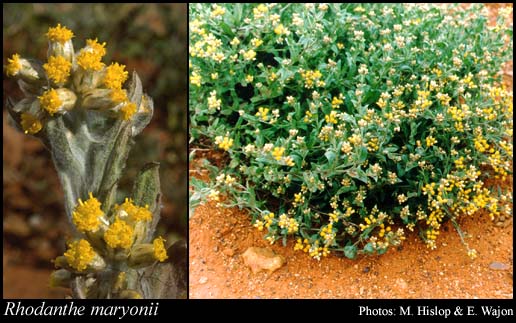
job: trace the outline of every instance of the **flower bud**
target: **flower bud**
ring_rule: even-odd
[[[65,269],[58,269],[60,270],[53,271],[50,276],[50,280],[49,283],[50,287],[60,287],[69,288],[71,282],[72,276],[71,272]]]
[[[110,99],[109,95],[111,91],[110,89],[95,89],[91,90],[88,90],[83,93],[83,97],[82,104],[83,108],[87,109],[98,110],[106,110],[112,108],[114,105],[113,101]]]
[[[28,83],[37,85],[42,86],[45,82],[45,73],[41,63],[37,62],[36,60],[30,59],[21,58],[19,54],[14,54],[12,58],[8,59],[8,64],[6,67],[6,72],[7,76],[12,76],[17,77],[23,80]]]
[[[65,58],[68,62],[72,63],[74,55],[74,51],[73,44],[71,38],[74,36],[72,31],[58,24],[56,27],[50,27],[46,35],[49,41],[49,47],[47,53],[48,58],[55,56],[61,56]]]
[[[164,262],[168,257],[167,252],[164,245],[164,239],[160,237],[154,239],[153,244],[138,244],[134,245],[130,252],[130,255],[128,261],[128,265],[133,268],[140,268],[148,266],[152,264],[157,261]]]
[[[73,72],[73,78],[72,82],[75,89],[78,93],[84,93],[90,90],[94,89],[98,87],[102,84],[103,80],[104,74],[102,70],[96,71],[98,70],[87,70],[79,68]]]
[[[156,258],[154,256],[154,248],[152,244],[138,244],[133,246],[131,250],[130,255],[128,261],[128,265],[133,268],[138,269],[136,268],[141,268],[149,266],[156,262]]]
[[[49,47],[47,53],[47,57],[57,56],[61,56],[65,58],[68,62],[72,63],[73,62],[74,50],[73,45],[71,39],[64,44],[64,45],[58,42],[49,42]]]
[[[87,109],[98,110],[108,110],[114,108],[121,103],[127,100],[127,95],[125,90],[119,89],[92,89],[94,90],[89,90],[83,93],[83,99],[82,104],[83,108]]]
[[[88,241],[84,239],[74,241],[68,244],[68,248],[64,255],[56,258],[54,262],[55,266],[67,269],[73,272],[83,273],[88,272],[95,272],[103,270],[106,266],[104,259],[93,249]]]
[[[62,114],[70,110],[74,107],[77,100],[75,93],[68,89],[64,88],[57,89],[51,89],[45,92],[40,96],[38,98],[42,109],[45,110],[52,116],[56,113]]]

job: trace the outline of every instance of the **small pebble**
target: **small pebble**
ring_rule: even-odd
[[[511,267],[510,266],[504,263],[498,262],[493,262],[489,265],[490,269],[497,270],[507,270]]]

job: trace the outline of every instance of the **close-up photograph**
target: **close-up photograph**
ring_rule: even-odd
[[[9,299],[187,299],[187,240],[188,230],[187,185],[187,4],[3,4],[4,105],[3,119],[3,299]]]
[[[189,297],[193,299],[335,299],[513,299],[513,252],[512,171],[513,143],[512,4],[384,4],[380,3],[282,4],[201,4],[189,5]]]

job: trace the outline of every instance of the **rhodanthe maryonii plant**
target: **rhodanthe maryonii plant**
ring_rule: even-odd
[[[192,178],[195,188],[190,200],[195,204],[205,198],[218,201],[221,193],[227,197],[221,204],[249,209],[255,226],[271,243],[292,236],[298,240],[294,247],[318,259],[334,250],[354,259],[357,253],[380,254],[402,242],[407,231],[417,231],[430,249],[436,248],[443,222],[452,221],[464,239],[457,221],[464,216],[473,216],[482,209],[494,220],[511,216],[512,192],[489,187],[487,179],[497,178],[501,184],[512,173],[513,121],[512,90],[502,86],[500,72],[503,64],[512,58],[512,26],[508,23],[512,8],[502,8],[495,26],[489,26],[487,14],[480,4],[464,8],[454,5],[399,4],[239,4],[221,5],[195,4],[190,7],[190,132],[194,146],[219,150],[229,161],[222,169],[214,169],[210,184]],[[470,258],[476,257],[476,251],[464,241]]]
[[[160,286],[168,283],[151,275],[167,265],[171,248],[167,251],[163,237],[153,237],[160,215],[160,187],[157,162],[145,166],[136,178],[131,196],[123,197],[117,195],[117,186],[135,138],[151,120],[153,113],[152,99],[142,92],[142,84],[135,71],[132,75],[130,82],[125,84],[129,76],[124,65],[115,62],[108,64],[103,62],[107,43],[88,38],[84,47],[76,52],[72,41],[74,33],[59,24],[46,32],[49,44],[47,58],[44,63],[15,54],[7,61],[6,74],[17,79],[25,97],[15,103],[8,101],[8,109],[15,125],[24,132],[40,139],[50,151],[64,191],[66,213],[73,227],[73,238],[68,241],[66,252],[54,261],[57,270],[51,275],[51,285],[71,288],[75,298],[135,298],[182,297]]]

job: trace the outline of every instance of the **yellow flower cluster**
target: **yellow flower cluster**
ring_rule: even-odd
[[[214,110],[220,110],[221,106],[221,99],[218,99],[216,90],[210,92],[210,96],[208,98],[208,109],[213,111]]]
[[[158,237],[153,240],[154,253],[154,257],[159,261],[162,262],[168,259],[167,251],[166,251],[164,243],[165,241],[162,237]]]
[[[128,73],[125,69],[125,65],[116,63],[112,63],[111,65],[106,68],[105,75],[103,81],[106,87],[110,89],[121,89],[123,84],[128,78]]]
[[[327,123],[337,124],[338,123],[337,116],[338,115],[336,111],[331,111],[329,115],[325,115],[325,119]]]
[[[298,238],[294,247],[294,251],[301,250],[306,253],[308,253],[310,249],[311,246],[309,242],[306,238],[303,240],[300,238]]]
[[[283,147],[275,147],[272,152],[272,157],[273,155],[274,159],[278,161],[281,160],[282,157],[285,150],[285,148]]]
[[[278,24],[274,29],[274,33],[277,35],[281,36],[282,35],[287,35],[289,33],[288,29],[283,26],[283,24]]]
[[[152,215],[147,206],[143,207],[139,207],[133,203],[132,199],[126,198],[123,204],[115,206],[114,220],[110,225],[101,208],[101,203],[89,192],[89,199],[84,202],[79,198],[79,204],[75,207],[72,217],[73,222],[79,231],[86,233],[88,232],[93,233],[97,232],[102,227],[100,233],[103,239],[109,247],[114,249],[119,248],[127,250],[132,247],[136,237],[135,232],[135,227],[138,222],[147,222],[152,220]],[[82,243],[82,248],[76,250],[73,254],[76,259],[83,253],[88,255],[85,245],[86,241]],[[164,259],[158,241],[158,252],[160,256],[158,259]],[[73,253],[69,252],[70,256]]]
[[[34,134],[39,132],[42,128],[42,124],[40,120],[37,117],[30,113],[26,112],[25,112],[21,114],[21,125],[24,130],[25,134]]]
[[[264,215],[263,214],[263,218],[265,225],[266,228],[271,228],[269,227],[273,224],[274,216],[275,218],[274,213],[271,212]]]
[[[6,68],[6,72],[7,76],[13,76],[17,74],[22,67],[20,60],[20,55],[18,54],[13,54],[12,58],[8,58],[7,60],[8,64]]]
[[[328,246],[332,244],[335,239],[336,235],[336,231],[333,227],[333,222],[330,222],[330,223],[322,228],[319,233],[321,237],[322,237],[324,241],[326,246]]]
[[[299,229],[299,224],[296,219],[292,218],[290,218],[285,214],[281,214],[279,217],[278,226],[283,229],[287,229],[287,233],[290,234],[297,233]]]
[[[256,228],[260,231],[263,231],[264,226],[264,222],[260,220],[256,220],[253,225]]]
[[[225,137],[219,136],[218,135],[215,139],[215,144],[217,144],[219,148],[224,149],[222,150],[228,151],[233,145],[233,139],[230,138],[226,136]]]
[[[317,260],[321,260],[321,256],[323,257],[327,257],[330,253],[329,249],[327,246],[321,247],[319,246],[319,242],[317,239],[314,244],[311,245],[309,250],[308,252],[310,256]]]
[[[367,150],[370,152],[374,152],[378,150],[379,148],[379,140],[376,136],[375,138],[371,138],[367,143]]]
[[[244,59],[249,61],[253,61],[256,60],[256,52],[252,49],[251,49],[247,51],[242,50],[241,53],[242,54]]]
[[[62,56],[50,56],[47,63],[43,65],[43,69],[44,68],[48,76],[53,82],[57,84],[61,84],[65,83],[68,79],[72,67],[72,63],[67,60]]]
[[[259,4],[257,7],[253,8],[253,14],[255,19],[259,19],[265,16],[263,15],[266,14],[268,11],[268,7],[263,4]]]
[[[333,109],[337,109],[341,106],[340,105],[344,103],[342,94],[340,94],[339,97],[333,96],[331,104]]]
[[[134,231],[132,227],[125,222],[117,218],[109,227],[105,232],[103,237],[108,246],[112,248],[117,248],[128,249],[132,246],[134,238]]]
[[[377,222],[377,220],[372,214],[365,218],[364,219],[365,224],[361,223],[360,225],[359,223],[360,230],[363,231],[370,227],[371,225],[375,225]]]
[[[463,121],[465,121],[471,114],[471,110],[470,110],[468,105],[464,104],[463,104],[458,108],[454,106],[450,106],[448,109],[448,112],[451,116],[454,121],[455,121],[454,126],[456,130],[460,132],[464,132],[464,126]]]
[[[427,147],[431,147],[437,143],[437,139],[435,139],[435,138],[431,136],[427,136],[425,140],[426,141],[426,145]]]
[[[207,34],[204,28],[195,27],[196,33],[200,35],[201,39],[193,43],[193,44],[190,48],[190,53],[191,57],[207,58],[219,63],[226,59],[225,55],[223,53],[220,49],[222,45],[222,41],[212,34],[211,33]]]
[[[380,230],[378,234],[379,237],[384,237],[385,234],[391,231],[391,227],[389,226],[385,227],[385,225],[386,224],[382,223],[380,225]]]
[[[68,248],[64,255],[69,265],[73,268],[80,272],[84,271],[92,261],[95,257],[95,253],[92,247],[88,241],[84,239],[83,239],[69,243]]]
[[[122,117],[123,120],[130,120],[135,113],[137,112],[137,108],[135,104],[131,102],[127,101],[120,109],[120,110]]]
[[[193,71],[190,77],[190,83],[193,85],[200,87],[202,83],[202,78],[200,74],[199,74],[195,71]]]
[[[38,97],[41,107],[48,112],[51,116],[55,114],[59,109],[62,105],[62,102],[58,95],[57,91],[54,89],[50,89],[45,92],[40,96]]]
[[[116,205],[115,210],[119,215],[122,210],[128,217],[129,221],[135,222],[142,221],[147,221],[147,222],[152,220],[152,214],[148,208],[148,204],[144,207],[140,207],[135,205],[133,200],[130,198],[126,198],[124,202],[120,206]]]
[[[102,69],[105,65],[101,61],[103,57],[106,53],[105,47],[106,43],[98,43],[97,39],[87,39],[87,46],[81,50],[77,57],[77,64],[85,70],[94,71],[98,71]]]
[[[58,43],[64,44],[74,36],[73,32],[65,27],[61,27],[61,24],[57,23],[59,24],[55,27],[52,28],[52,27],[48,29],[48,31],[46,35],[49,41],[60,42]]]
[[[321,80],[322,76],[323,76],[321,72],[318,70],[302,70],[301,72],[301,76],[304,80],[304,84],[305,88],[310,89],[314,87],[314,85],[318,87],[323,87],[325,84],[325,82]]]
[[[221,16],[225,14],[225,9],[216,4],[213,4],[212,7],[211,16],[212,18],[216,18]]]
[[[432,105],[432,101],[428,99],[430,92],[428,91],[417,91],[418,96],[414,104],[414,105],[422,111],[423,110],[431,106]]]
[[[297,207],[299,205],[303,204],[305,202],[305,198],[302,192],[299,192],[294,194],[294,201],[292,203],[293,207]]]
[[[72,214],[72,218],[73,222],[79,231],[84,232],[95,232],[99,229],[101,222],[101,218],[104,214],[100,207],[101,207],[101,203],[93,196],[91,191],[89,194],[89,198],[84,202],[79,198],[79,204],[75,208]]]
[[[489,145],[486,139],[480,134],[476,136],[474,140],[474,146],[475,148],[478,152],[483,153],[487,150],[488,150],[490,146]]]
[[[110,99],[116,104],[124,102],[127,100],[127,92],[123,89],[112,89],[110,95]]]
[[[258,111],[255,115],[258,117],[263,121],[267,121],[269,117],[268,114],[270,110],[269,109],[269,108],[260,107],[259,106]]]

